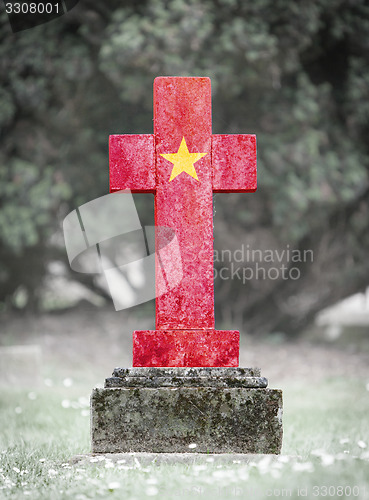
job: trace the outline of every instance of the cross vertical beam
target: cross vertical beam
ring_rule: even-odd
[[[156,173],[155,226],[168,226],[175,229],[181,252],[183,276],[181,283],[172,291],[156,298],[156,328],[160,330],[194,330],[204,328],[214,328],[213,248],[213,212],[211,156],[211,87],[209,78],[156,78],[154,85],[154,131],[156,147]],[[206,153],[194,165],[199,180],[183,172],[168,183],[173,164],[161,155],[170,152],[176,153],[184,137],[190,152]]]

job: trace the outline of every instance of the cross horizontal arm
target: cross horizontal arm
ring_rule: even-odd
[[[212,135],[212,155],[213,177],[213,192],[254,192],[257,188],[256,140],[256,136],[248,134],[244,135],[235,134],[233,135]]]
[[[111,135],[109,141],[110,184],[110,192],[128,189],[135,193],[154,193],[156,186],[155,151],[155,144],[154,135],[148,134],[142,134],[140,135]]]

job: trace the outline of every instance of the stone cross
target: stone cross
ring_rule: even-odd
[[[212,135],[211,106],[211,83],[209,78],[179,77],[157,77],[154,82],[154,134],[134,135],[110,135],[110,192],[129,188],[134,193],[153,193],[155,197],[155,226],[174,228],[178,240],[181,254],[183,277],[179,285],[165,294],[156,293],[156,331],[135,331],[133,335],[133,366],[223,367],[238,366],[239,346],[239,331],[215,331],[214,310],[213,260],[213,193],[252,192],[256,191],[256,137],[252,135]],[[161,290],[162,273],[156,272],[156,289]],[[170,269],[170,254],[164,264],[164,269]],[[156,248],[160,247],[160,231],[156,241]]]

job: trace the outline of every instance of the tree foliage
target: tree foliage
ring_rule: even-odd
[[[365,258],[368,251],[369,133],[369,8],[364,0],[311,0],[304,2],[261,0],[250,2],[238,0],[195,0],[107,1],[102,5],[86,0],[62,18],[48,24],[13,35],[2,16],[0,119],[1,133],[0,300],[6,300],[22,282],[35,298],[50,259],[61,258],[51,236],[58,230],[58,221],[69,209],[107,192],[107,143],[109,133],[150,133],[152,129],[152,82],[156,75],[211,76],[213,103],[213,127],[215,133],[257,133],[259,187],[256,195],[216,195],[216,248],[239,248],[243,243],[251,248],[310,249],[314,250],[314,263],[292,263],[302,271],[300,280],[232,280],[216,282],[218,320],[240,322],[249,331],[279,330],[293,332],[304,326],[320,308],[364,287],[369,282],[369,267]],[[29,273],[29,255],[37,272]]]

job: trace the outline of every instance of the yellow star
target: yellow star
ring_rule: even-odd
[[[185,172],[194,178],[198,181],[197,174],[193,164],[208,153],[189,153],[187,145],[184,137],[183,137],[179,148],[177,153],[169,154],[163,154],[159,155],[170,161],[174,165],[172,171],[169,181],[171,181],[182,172]]]

